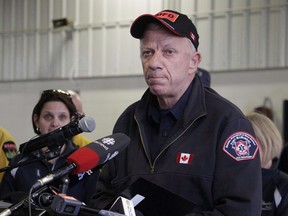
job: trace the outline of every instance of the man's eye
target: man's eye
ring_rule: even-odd
[[[142,52],[142,56],[147,56],[151,55],[152,52],[148,50]]]
[[[175,53],[175,51],[170,49],[165,51],[167,52],[166,53],[169,55],[171,55]]]

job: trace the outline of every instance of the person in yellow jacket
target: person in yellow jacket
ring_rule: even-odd
[[[72,139],[73,143],[78,146],[79,146],[79,148],[84,146],[92,142],[91,140],[87,138],[82,134],[77,134],[79,135],[75,135]]]
[[[4,167],[8,166],[9,162],[17,153],[17,147],[15,143],[15,141],[11,134],[5,129],[2,127],[0,127],[0,169],[4,168]],[[0,172],[0,183],[2,180],[4,172]]]

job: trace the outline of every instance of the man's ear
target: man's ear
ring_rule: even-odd
[[[190,66],[190,70],[189,70],[190,72],[188,73],[195,74],[196,74],[197,70],[202,58],[200,53],[196,51],[195,51],[191,57]]]
[[[193,53],[192,58],[191,64],[191,68],[195,69],[195,68],[197,69],[201,61],[202,57],[200,53],[196,51],[196,52]]]

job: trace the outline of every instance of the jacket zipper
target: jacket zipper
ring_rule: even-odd
[[[135,115],[134,119],[137,121],[135,122],[137,122],[140,134],[140,138],[142,143],[142,145],[144,149],[146,156],[148,159],[150,166],[150,173],[153,174],[155,170],[155,164],[158,157],[169,147],[180,137],[194,124],[194,122],[206,114],[203,114],[194,119],[194,121],[187,127],[186,128],[183,132],[172,141],[163,149],[161,150],[154,160],[154,162],[152,163],[148,154],[147,153],[144,143],[141,131],[141,128],[139,123]]]
[[[152,163],[148,154],[147,153],[144,143],[143,138],[141,131],[141,128],[139,123],[135,115],[134,118],[137,124],[139,129],[140,137],[142,144],[145,154],[148,159],[150,166],[150,172],[153,173],[154,173],[154,165],[152,165]]]

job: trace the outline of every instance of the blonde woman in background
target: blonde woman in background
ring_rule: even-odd
[[[279,159],[283,146],[283,141],[280,133],[273,121],[266,116],[262,114],[255,112],[250,113],[246,116],[250,121],[255,132],[256,139],[258,140],[260,147],[260,155],[262,171],[262,186],[263,190],[262,201],[262,216],[288,216],[288,175],[278,169],[278,165]]]

